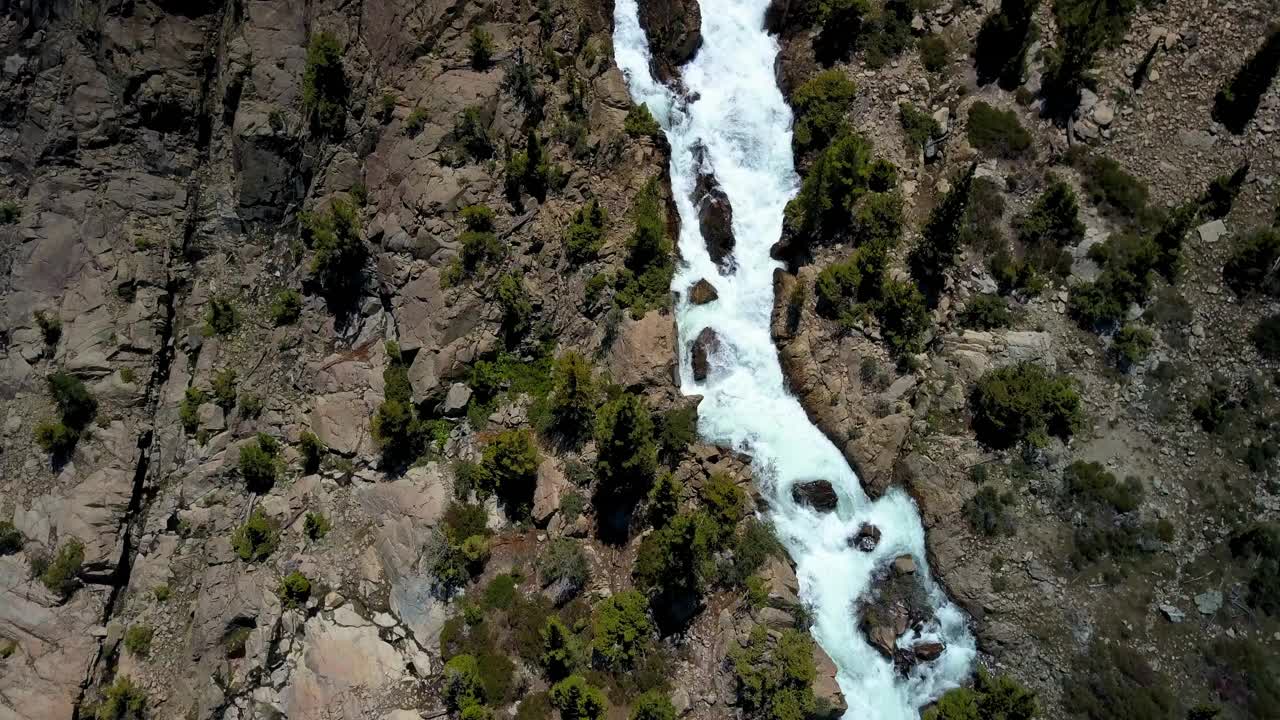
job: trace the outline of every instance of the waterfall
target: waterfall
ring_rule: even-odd
[[[966,679],[977,651],[963,616],[932,579],[926,557],[922,524],[913,500],[896,488],[872,503],[841,453],[809,420],[799,402],[788,393],[770,332],[774,271],[781,265],[770,257],[770,247],[781,235],[784,208],[798,188],[791,147],[791,112],[774,78],[778,43],[763,27],[769,0],[700,0],[703,43],[696,57],[680,70],[683,92],[678,95],[652,77],[648,44],[638,19],[637,0],[615,0],[614,53],[635,103],[645,103],[663,128],[671,147],[670,177],[680,220],[679,248],[682,261],[672,286],[682,296],[676,307],[682,393],[702,395],[697,429],[704,440],[751,454],[759,488],[768,501],[768,517],[796,566],[803,601],[813,609],[813,636],[835,662],[851,720],[905,720],[917,718],[920,707]],[[936,661],[917,664],[905,678],[865,640],[853,612],[854,602],[868,587],[874,572],[903,553],[913,555],[935,617],[918,633],[910,631],[899,642],[903,647],[921,641],[943,641],[947,649]],[[707,254],[692,196],[700,171],[712,170],[732,207],[733,269],[722,272]],[[795,481],[830,480],[840,499],[837,512],[821,514],[793,502],[790,490]],[[695,382],[689,360],[691,341],[707,326],[719,337],[705,382]],[[847,540],[866,521],[883,531],[879,545],[870,554],[850,547]],[[718,300],[693,307],[686,298],[688,286],[704,277],[716,287]]]

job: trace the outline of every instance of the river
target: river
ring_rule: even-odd
[[[698,429],[704,440],[751,454],[757,483],[768,502],[768,518],[796,566],[803,600],[813,611],[812,634],[839,667],[838,680],[849,705],[848,720],[915,720],[920,707],[967,678],[976,652],[964,614],[947,599],[929,572],[920,517],[912,499],[896,488],[872,503],[839,450],[809,420],[799,402],[788,393],[770,332],[774,270],[782,266],[769,255],[781,232],[784,208],[799,187],[791,147],[791,112],[776,83],[774,62],[780,48],[763,27],[769,0],[700,0],[703,44],[695,58],[679,70],[686,93],[677,95],[652,77],[647,40],[638,20],[636,0],[615,0],[614,53],[634,101],[648,105],[671,145],[670,177],[680,220],[680,266],[674,279],[682,393],[701,396]],[[902,553],[914,556],[935,615],[919,634],[910,631],[898,642],[903,648],[920,641],[942,641],[947,649],[937,661],[917,664],[905,678],[864,639],[853,613],[854,601],[867,590],[874,572]],[[734,236],[733,269],[722,273],[707,253],[692,197],[700,162],[709,164],[732,206]],[[821,514],[792,502],[790,488],[796,481],[829,479],[839,496],[838,512]],[[695,382],[690,365],[691,341],[707,326],[720,338],[705,382]],[[866,521],[883,531],[879,545],[870,554],[851,548],[846,540]],[[717,288],[719,299],[699,307],[688,303],[687,288],[704,277]]]

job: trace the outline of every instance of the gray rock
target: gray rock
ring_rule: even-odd
[[[1215,243],[1229,232],[1222,219],[1217,219],[1202,225],[1197,228],[1197,232],[1201,240],[1206,243]]]
[[[1195,596],[1194,600],[1198,610],[1203,615],[1210,616],[1216,613],[1221,609],[1223,602],[1223,594],[1219,591],[1207,591]]]
[[[1185,614],[1176,607],[1168,604],[1162,604],[1157,607],[1168,621],[1175,624],[1180,623],[1185,619]]]
[[[838,497],[831,483],[825,480],[815,480],[795,484],[792,488],[791,493],[793,500],[799,504],[810,507],[820,512],[830,512],[835,510],[838,503]]]
[[[460,416],[465,410],[468,403],[472,396],[472,390],[465,383],[453,383],[450,387],[442,404],[440,409],[443,414],[448,417],[453,417]]]

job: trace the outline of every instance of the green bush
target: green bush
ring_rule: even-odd
[[[124,645],[130,654],[142,658],[149,657],[154,630],[149,625],[131,625],[126,632],[123,639]]]
[[[636,196],[632,209],[633,231],[626,243],[627,255],[624,268],[615,277],[615,302],[621,307],[630,309],[633,317],[638,318],[651,309],[666,307],[670,301],[670,283],[674,273],[673,246],[667,232],[667,211],[656,180],[650,180]]]
[[[264,560],[275,550],[279,539],[279,528],[277,523],[266,515],[261,508],[255,508],[247,521],[236,529],[231,538],[233,549],[244,562],[256,562]]]
[[[468,654],[461,654],[453,657],[445,663],[443,674],[444,678],[444,696],[450,708],[457,710],[473,705],[482,704],[485,700],[485,693],[476,656]]]
[[[597,475],[605,485],[624,494],[647,491],[657,466],[657,453],[652,416],[643,399],[636,395],[625,393],[601,407],[597,414],[595,432],[597,451]]]
[[[609,707],[603,691],[590,685],[582,675],[572,675],[552,686],[550,691],[552,704],[559,710],[562,720],[604,720]]]
[[[1144,494],[1141,482],[1135,477],[1128,477],[1122,482],[1097,462],[1075,461],[1068,466],[1064,474],[1065,485],[1068,496],[1078,504],[1109,509],[1117,513],[1127,513],[1135,511],[1141,504]]]
[[[1010,677],[1003,675],[993,677],[983,668],[979,668],[975,678],[973,688],[957,688],[944,694],[937,703],[923,714],[923,720],[1030,720],[1036,716],[1039,710],[1035,693],[1021,686]]]
[[[9,225],[16,224],[21,216],[21,208],[17,203],[11,200],[0,201],[0,225]]]
[[[1046,64],[1042,86],[1047,112],[1057,117],[1065,118],[1073,112],[1079,104],[1080,92],[1089,81],[1088,73],[1098,53],[1103,47],[1116,44],[1122,39],[1132,14],[1138,5],[1138,0],[1056,0],[1053,4],[1054,17],[1061,38],[1058,46],[1046,53]]]
[[[322,458],[327,449],[316,434],[308,430],[301,433],[299,441],[300,451],[303,461],[303,473],[308,474],[315,474],[319,470]]]
[[[1023,128],[1014,111],[1001,111],[984,102],[976,102],[969,108],[968,115],[967,136],[971,145],[978,150],[1005,159],[1018,158],[1031,148],[1032,138],[1029,132]]]
[[[180,403],[179,410],[179,420],[187,434],[193,434],[199,429],[199,407],[207,401],[207,395],[202,389],[195,387],[190,387],[185,390],[183,399]]]
[[[464,109],[456,118],[453,130],[453,139],[476,161],[486,160],[494,155],[494,143],[488,123],[480,107],[476,106],[471,106]]]
[[[59,316],[55,314],[47,314],[42,311],[36,311],[32,314],[34,320],[41,331],[45,344],[51,346],[55,346],[60,338],[62,333],[62,322]]]
[[[741,533],[733,538],[732,555],[732,564],[720,568],[720,583],[726,586],[739,587],[747,583],[748,579],[762,567],[769,557],[781,554],[782,548],[770,524],[749,516],[744,523]]]
[[[1125,233],[1110,236],[1105,243],[1091,247],[1088,256],[1102,266],[1102,272],[1094,282],[1072,286],[1069,302],[1070,312],[1084,327],[1092,328],[1115,324],[1123,318],[1131,304],[1142,304],[1147,301],[1161,256],[1161,251],[1152,238]]]
[[[1147,208],[1149,193],[1147,186],[1142,181],[1126,172],[1119,163],[1109,157],[1097,156],[1082,152],[1071,157],[1072,163],[1082,175],[1084,189],[1094,203],[1107,214],[1120,219],[1130,221],[1141,218]]]
[[[1008,327],[1011,323],[1012,315],[1006,301],[998,295],[990,294],[981,294],[972,297],[959,315],[958,322],[962,327],[980,330],[991,330]]]
[[[646,104],[641,104],[631,107],[624,121],[624,131],[631,137],[643,137],[656,138],[661,135],[661,127],[654,118]]]
[[[94,712],[95,720],[140,720],[146,716],[147,697],[143,689],[137,685],[128,677],[124,675],[117,675],[115,681],[106,689],[103,699],[97,706]]]
[[[837,240],[847,234],[850,224],[850,218],[860,199],[869,192],[881,192],[891,190],[892,186],[873,186],[873,180],[876,176],[872,169],[878,166],[873,160],[871,143],[865,138],[844,128],[815,159],[804,179],[799,192],[786,208],[786,221],[789,230],[805,246]]]
[[[1234,558],[1245,561],[1251,566],[1252,574],[1248,583],[1249,592],[1247,598],[1248,604],[1272,616],[1280,615],[1280,526],[1273,523],[1256,523],[1234,534],[1228,544]]]
[[[569,538],[558,538],[550,543],[537,557],[536,566],[539,577],[544,587],[563,582],[573,595],[585,588],[590,576],[589,566],[585,555],[579,545]]]
[[[1235,243],[1230,257],[1225,264],[1223,272],[1226,282],[1237,294],[1246,295],[1257,293],[1280,297],[1280,271],[1276,271],[1280,263],[1280,228],[1259,228],[1243,235]]]
[[[537,480],[537,470],[540,458],[532,433],[528,429],[502,431],[484,447],[482,465],[484,472],[485,488],[494,492],[507,509],[508,514],[517,517],[526,517],[531,508],[533,493]]]
[[[488,609],[506,610],[511,607],[518,593],[517,586],[518,579],[516,575],[505,573],[493,578],[485,587],[483,593],[483,606]]]
[[[1237,405],[1232,396],[1230,382],[1216,374],[1206,388],[1205,393],[1196,399],[1192,408],[1192,416],[1199,422],[1203,429],[1209,432],[1218,432],[1224,429],[1234,414]]]
[[[494,49],[494,41],[492,35],[480,27],[476,27],[471,30],[468,46],[472,68],[478,70],[487,70],[492,64]]]
[[[989,177],[975,177],[972,186],[968,203],[959,233],[961,244],[987,254],[1006,249],[1007,239],[1000,225],[1004,216],[1006,205],[1001,186]]]
[[[713,538],[712,543],[720,545],[733,534],[738,523],[746,514],[746,496],[743,490],[728,476],[722,473],[713,473],[704,483],[699,492],[699,497],[712,524]]]
[[[825,147],[838,133],[844,125],[844,117],[856,94],[856,85],[840,70],[833,69],[819,73],[798,87],[792,95],[791,101],[795,119],[793,131],[793,141],[796,148],[800,151]]]
[[[1271,28],[1264,43],[1245,63],[1215,97],[1213,117],[1235,134],[1243,134],[1246,127],[1253,118],[1264,96],[1280,69],[1280,24]]]
[[[1066,183],[1054,178],[1029,211],[1018,223],[1018,236],[1020,241],[1028,245],[1049,245],[1060,248],[1078,244],[1084,237],[1086,228],[1079,218],[1079,208],[1075,193]]]
[[[97,402],[80,379],[67,372],[57,371],[47,377],[46,382],[51,397],[57,406],[62,422],[69,427],[78,430],[85,428],[96,416]]]
[[[660,691],[652,690],[640,695],[632,705],[632,709],[628,720],[675,720],[677,716],[675,708],[668,696]]]
[[[675,408],[658,418],[656,433],[662,456],[668,459],[674,459],[682,455],[697,438],[697,428],[698,414],[697,405],[687,405]]]
[[[250,491],[256,493],[265,493],[273,487],[278,476],[277,461],[280,447],[278,441],[266,434],[259,432],[255,442],[241,446],[239,456],[239,471]]]
[[[633,566],[633,573],[637,586],[656,597],[665,599],[656,606],[674,606],[676,600],[699,597],[714,579],[716,568],[711,554],[717,549],[721,531],[706,512],[678,513],[665,525],[645,536],[640,545]]]
[[[361,226],[358,211],[353,205],[343,199],[335,199],[326,212],[308,214],[304,221],[305,229],[314,253],[311,265],[311,271],[330,300],[342,303],[352,303],[364,283],[363,269],[369,253],[361,237]]]
[[[915,12],[912,0],[886,0],[863,35],[864,60],[873,68],[880,68],[909,48],[913,38],[911,22]]]
[[[1182,246],[1186,236],[1199,217],[1198,205],[1193,202],[1186,202],[1174,209],[1160,225],[1152,240],[1159,253],[1156,263],[1156,270],[1171,282],[1180,274],[1183,265],[1182,254]]]
[[[1010,492],[1001,493],[990,485],[983,485],[973,497],[966,501],[963,507],[963,513],[974,531],[986,536],[1005,535],[1013,535],[1015,528],[1015,522],[1011,512],[1015,496]]]
[[[595,258],[603,245],[605,225],[607,221],[607,214],[594,197],[587,205],[575,211],[565,235],[566,256],[572,263],[579,264]]]
[[[808,12],[809,20],[820,28],[813,44],[819,61],[827,65],[850,58],[862,39],[874,31],[870,4],[865,0],[818,0],[801,7]]]
[[[757,625],[752,629],[747,646],[730,648],[731,666],[736,679],[738,700],[749,715],[774,720],[809,717],[816,709],[817,704],[812,691],[812,684],[817,675],[813,657],[813,641],[808,633],[793,629],[783,630],[775,643],[771,644],[764,626]]]
[[[345,119],[345,107],[349,91],[348,83],[343,66],[343,50],[335,36],[331,33],[322,31],[312,35],[308,46],[303,86],[303,106],[311,116],[317,129],[329,133],[336,133],[342,130]]]
[[[975,42],[974,56],[979,85],[984,85],[998,81],[1002,89],[1011,90],[1022,84],[1025,71],[1027,51],[1033,36],[1033,18],[1041,0],[1002,0],[999,10],[988,15],[981,26]]]
[[[1104,645],[1100,642],[1095,642],[1089,653],[1075,664],[1075,672],[1063,685],[1063,704],[1069,712],[1090,720],[1132,720],[1136,718],[1168,718],[1176,716],[1179,706],[1166,678],[1154,671],[1138,651],[1123,645]]]
[[[1280,658],[1265,641],[1238,637],[1217,639],[1205,650],[1205,658],[1210,668],[1209,685],[1215,689],[1219,697],[1237,708],[1240,717],[1264,718],[1280,703]],[[1188,715],[1188,720],[1215,720],[1217,708],[1213,708],[1214,715]],[[1271,597],[1276,597],[1274,587]]]
[[[917,42],[922,64],[927,71],[933,73],[938,73],[945,69],[950,60],[950,49],[945,39],[939,35],[931,34],[923,37]]]
[[[283,607],[289,609],[303,607],[309,599],[312,591],[312,582],[296,570],[283,577],[277,589],[277,595],[280,599]]]
[[[922,351],[921,337],[928,330],[930,323],[925,296],[910,282],[889,279],[882,282],[879,300],[874,307],[883,337],[892,351],[903,355]]]
[[[543,649],[540,661],[546,669],[551,680],[557,681],[566,677],[576,671],[581,662],[582,651],[578,639],[556,615],[549,615],[541,631]]]
[[[1115,334],[1111,348],[1112,356],[1119,367],[1127,369],[1142,362],[1148,355],[1154,343],[1154,337],[1150,330],[1133,324],[1126,324]]]
[[[537,693],[526,694],[520,701],[516,715],[514,720],[551,720],[553,710],[548,692],[535,692]]]
[[[43,420],[36,424],[33,432],[34,438],[38,446],[46,453],[56,459],[68,457],[74,449],[80,437],[80,432],[61,423],[50,420]]]
[[[683,483],[670,472],[660,472],[648,494],[648,515],[650,523],[656,528],[660,528],[667,524],[679,511],[684,487]]]
[[[65,598],[69,597],[79,585],[78,575],[81,569],[84,559],[84,544],[77,539],[73,538],[63,544],[53,558],[40,574],[40,580],[47,589]]]
[[[304,534],[313,541],[317,541],[323,538],[329,531],[332,527],[331,522],[324,514],[317,512],[308,512],[305,517],[304,522]]]
[[[425,108],[421,107],[415,107],[406,118],[404,128],[405,134],[411,137],[415,137],[422,131],[429,116],[429,114]]]
[[[592,618],[593,652],[597,662],[602,666],[614,671],[623,671],[636,665],[642,658],[654,629],[648,615],[648,602],[644,595],[634,590],[627,590],[613,595],[597,604]]]
[[[980,378],[972,395],[973,425],[979,440],[993,447],[1007,447],[1024,442],[1036,447],[1045,446],[1051,435],[1066,440],[1084,423],[1080,399],[1073,380],[1065,375],[1053,375],[1038,365],[1025,361],[1014,365],[989,371]]]
[[[237,394],[237,372],[231,368],[226,368],[214,373],[212,381],[212,389],[216,402],[228,410],[235,405]]]
[[[269,312],[273,322],[277,326],[291,325],[297,321],[301,314],[302,302],[302,295],[295,289],[281,289],[274,294]]]
[[[580,352],[570,350],[562,354],[553,364],[552,375],[553,388],[550,397],[550,409],[555,428],[566,435],[575,438],[590,432],[594,423],[597,391],[590,363]]]
[[[900,124],[904,131],[908,146],[914,153],[922,150],[931,138],[939,138],[942,134],[941,126],[931,115],[917,108],[909,102],[901,102],[899,106],[899,118]]]
[[[0,556],[4,556],[14,554],[22,550],[24,543],[24,538],[22,534],[15,526],[12,522],[5,520],[0,520]]]
[[[384,371],[384,400],[378,408],[371,422],[371,433],[382,454],[382,463],[389,468],[400,468],[418,457],[424,449],[425,430],[412,399],[413,392],[407,368],[398,354],[393,354],[389,365]]]
[[[972,193],[976,163],[962,176],[932,211],[923,229],[921,241],[912,249],[907,260],[910,271],[926,298],[933,304],[945,285],[946,274],[955,263],[961,248],[961,230]]]
[[[1280,360],[1280,314],[1273,314],[1259,320],[1250,333],[1250,337],[1260,355],[1270,360]]]

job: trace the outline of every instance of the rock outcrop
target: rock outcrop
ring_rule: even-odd
[[[692,59],[702,44],[700,8],[696,0],[653,0],[639,4],[639,18],[641,26],[645,29],[656,68],[657,77],[665,82],[675,80],[677,68]]]
[[[793,500],[798,503],[809,507],[820,512],[831,512],[836,509],[838,502],[838,497],[831,483],[825,480],[815,480],[798,483],[792,486],[791,493]]]
[[[691,368],[695,380],[700,381],[705,380],[710,372],[710,357],[720,349],[720,341],[716,333],[710,328],[703,328],[693,342],[691,349]]]

